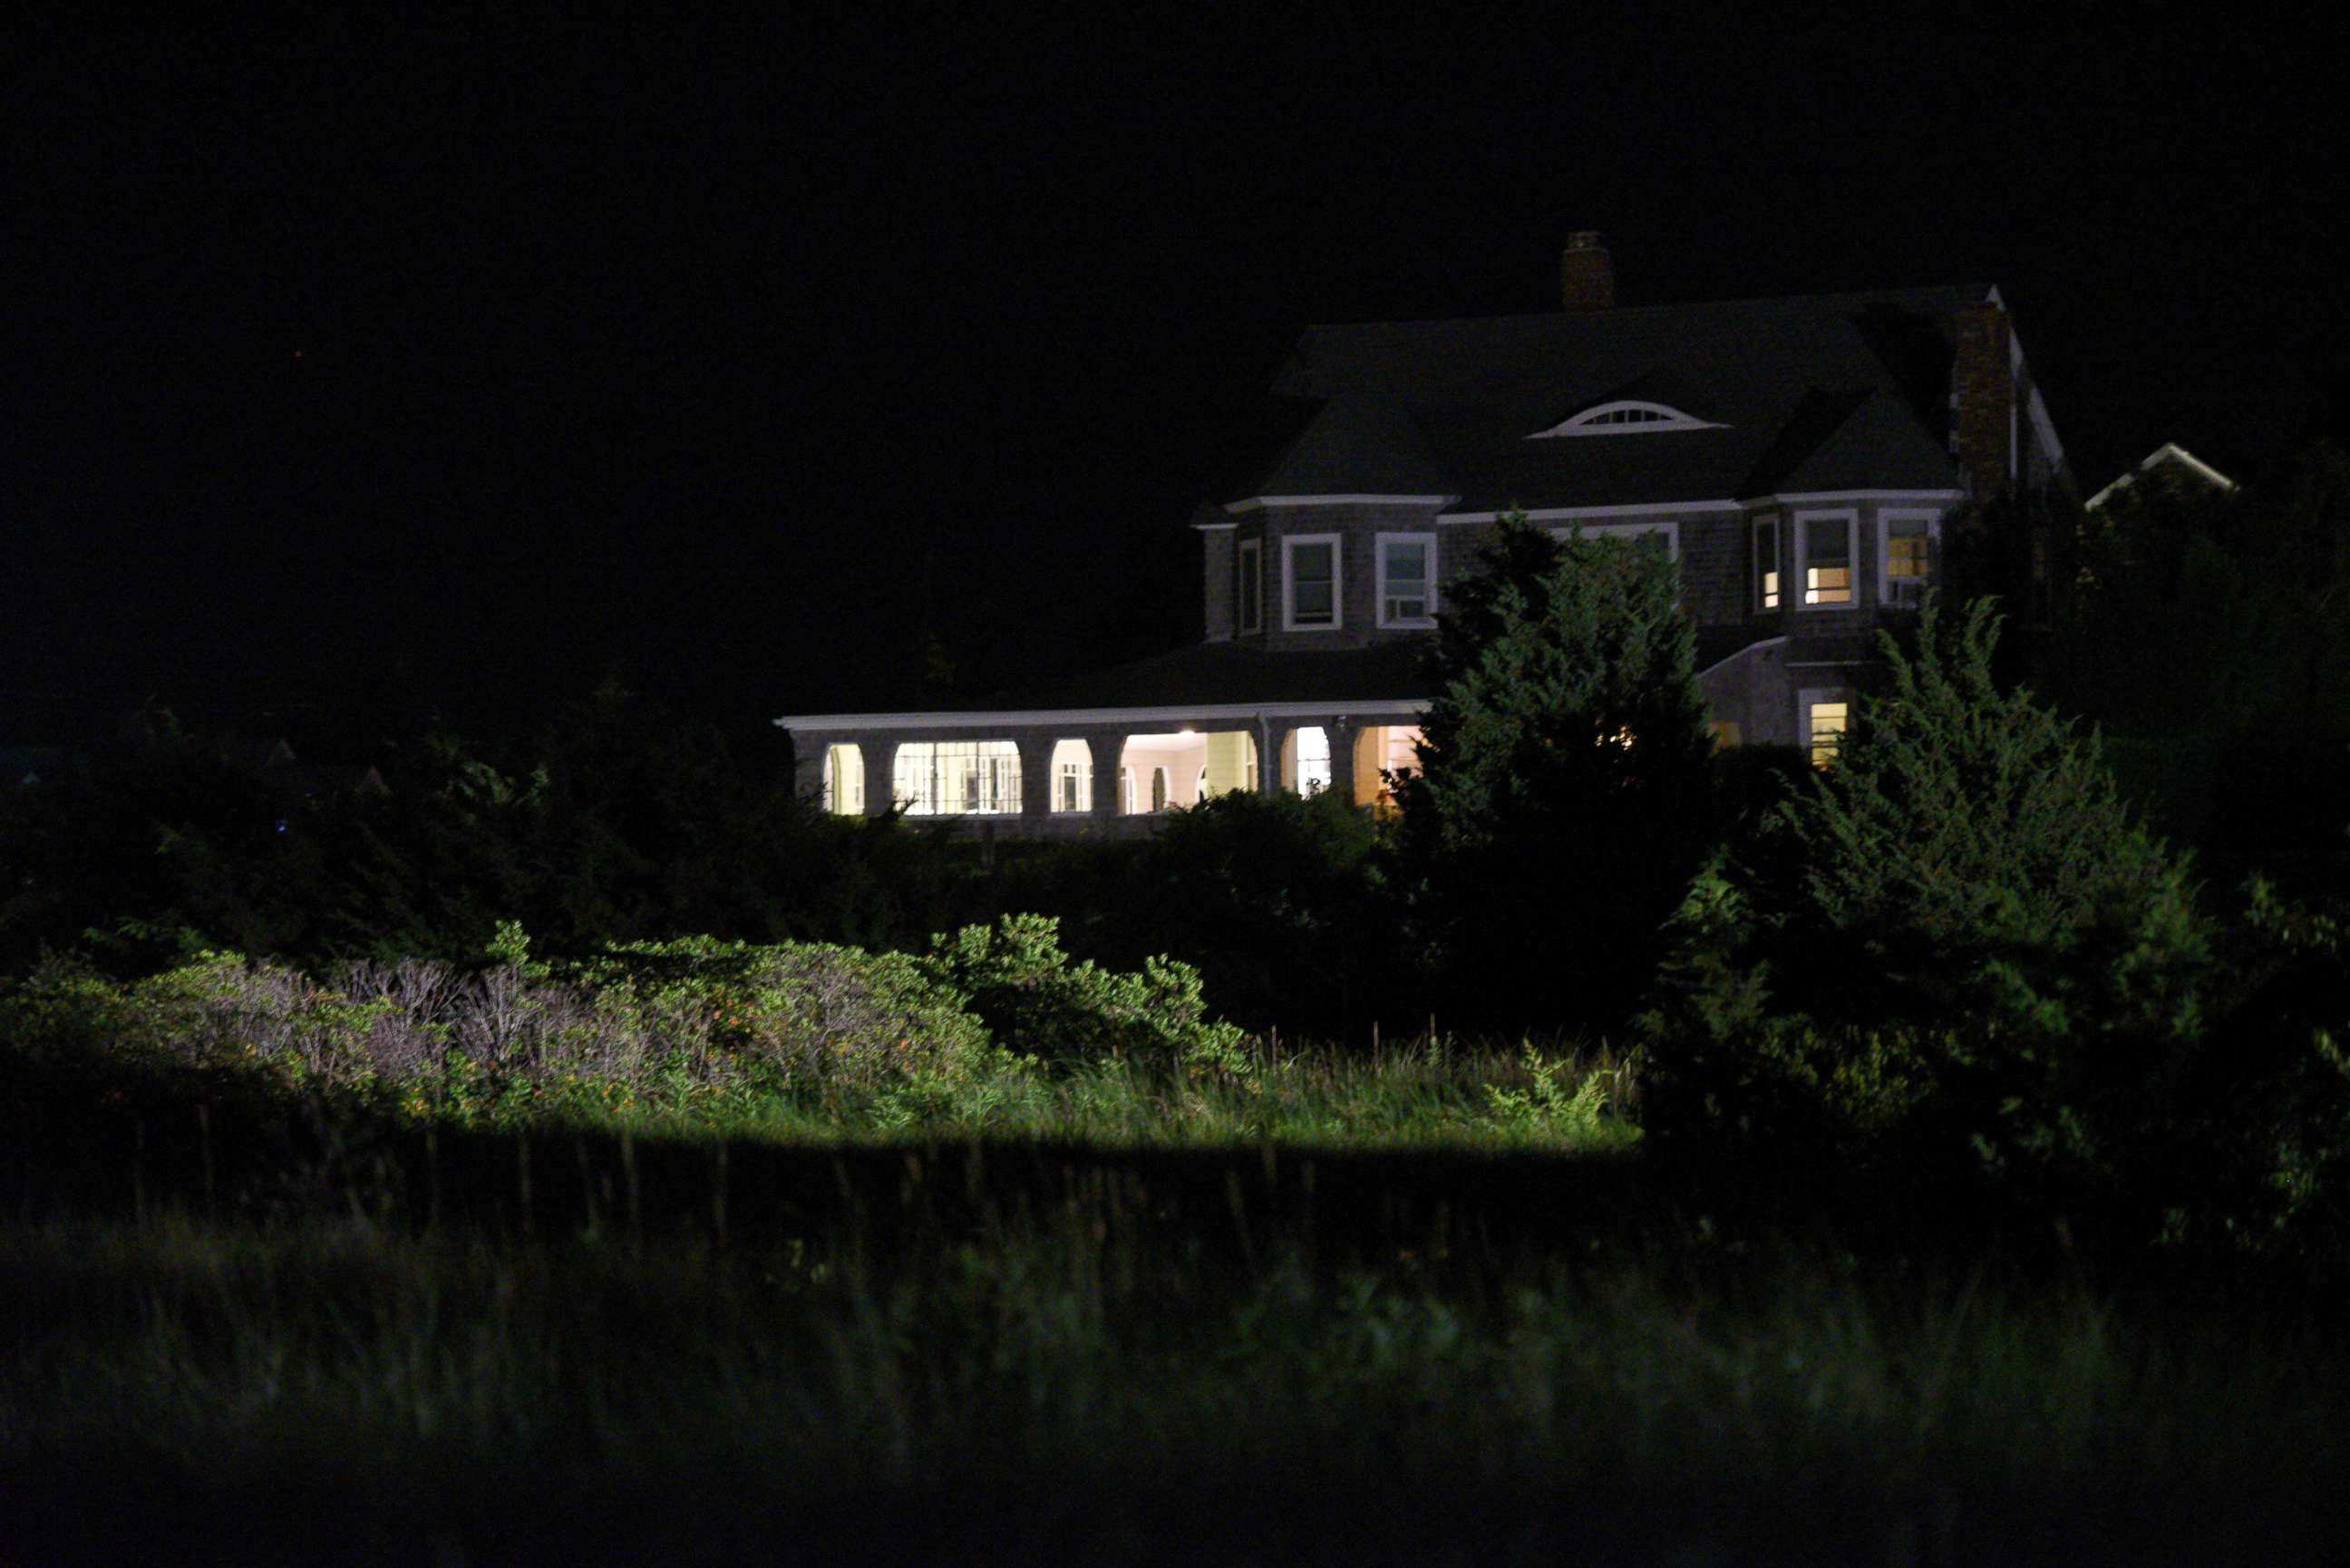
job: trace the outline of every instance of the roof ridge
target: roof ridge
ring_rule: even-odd
[[[1769,304],[1794,304],[1836,300],[1865,300],[1893,296],[1954,293],[1988,295],[1996,284],[1964,282],[1823,291],[1793,295],[1741,296],[1714,299],[1612,306],[1603,311],[1576,312],[1564,309],[1479,316],[1420,317],[1307,322],[1305,329],[1392,327],[1454,326],[1471,323],[1516,323],[1571,318],[1597,320],[1676,310],[1696,310]]]

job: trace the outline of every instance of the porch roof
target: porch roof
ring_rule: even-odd
[[[1294,717],[1315,711],[1399,714],[1425,707],[1430,685],[1420,666],[1421,649],[1416,642],[1399,641],[1373,647],[1328,650],[1275,651],[1229,642],[1197,644],[1124,664],[980,698],[938,700],[917,711],[782,716],[775,722],[789,729],[809,731],[933,727],[986,722],[1108,722],[1154,714],[1227,717],[1240,712]]]

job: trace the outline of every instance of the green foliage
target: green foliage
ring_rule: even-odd
[[[107,753],[33,789],[0,793],[0,971],[24,972],[47,950],[88,949],[122,973],[142,972],[212,947],[265,955],[318,969],[352,959],[475,961],[507,919],[524,922],[549,952],[585,953],[603,943],[705,929],[748,940],[821,940],[908,950],[949,923],[961,876],[946,846],[889,823],[834,818],[793,795],[781,756],[755,763],[712,730],[673,722],[609,686],[528,736],[485,752],[444,732],[382,746],[389,796],[297,795],[229,761],[227,749],[176,734]]]
[[[1503,1126],[1561,1133],[1578,1142],[1596,1142],[1602,1136],[1603,1118],[1611,1106],[1611,1093],[1621,1085],[1624,1068],[1586,1072],[1571,1090],[1563,1080],[1569,1064],[1549,1060],[1528,1041],[1522,1045],[1522,1060],[1529,1083],[1521,1090],[1488,1084],[1484,1088],[1492,1116]]]
[[[1407,857],[1423,883],[1422,905],[1453,986],[1448,1011],[1583,1021],[1620,1015],[1657,956],[1657,932],[1701,856],[1709,831],[1708,739],[1694,672],[1694,629],[1678,605],[1678,568],[1657,549],[1616,540],[1554,539],[1511,514],[1480,569],[1451,587],[1430,670],[1438,693],[1423,722],[1422,771],[1399,787]]]
[[[2151,837],[2125,807],[2095,745],[2020,691],[2002,692],[1991,675],[1998,623],[1982,603],[1953,628],[1930,605],[1912,655],[1886,639],[1889,690],[1861,702],[1834,765],[1795,789],[1770,820],[1770,843],[1755,865],[1713,867],[1694,879],[1673,926],[1679,944],[1647,1024],[1655,1059],[1646,1096],[1651,1130],[1666,1147],[1744,1143],[1797,1158],[1991,1171],[2014,1189],[2112,1193],[2159,1163],[2200,1030],[2212,947],[2187,886],[2187,862]]]
[[[594,995],[633,1031],[702,1058],[713,1058],[758,1085],[813,1088],[831,1097],[863,1097],[915,1083],[934,1086],[949,1097],[959,1087],[1007,1065],[961,994],[909,955],[808,943],[758,945],[693,937],[664,942],[619,944],[556,972]]]
[[[1140,972],[1109,972],[1089,961],[1073,964],[1059,944],[1057,921],[1045,916],[1016,915],[937,939],[923,970],[956,991],[1007,1048],[1060,1061],[1105,1056],[1177,1064],[1199,1073],[1243,1074],[1250,1068],[1242,1031],[1210,1015],[1200,974],[1191,965],[1159,955],[1146,960]]]
[[[1916,1019],[1974,1012],[2003,1031],[2056,1038],[2103,1030],[2150,1040],[2190,1038],[2196,1029],[2197,980],[2209,956],[2209,936],[2192,909],[2185,860],[2148,835],[2122,800],[2094,737],[2082,737],[2024,691],[2001,692],[1991,675],[1998,620],[1985,601],[1952,628],[1929,609],[1914,657],[1885,639],[1890,690],[1862,702],[1833,766],[1783,804],[1778,826],[1802,847],[1803,869],[1791,916],[1850,940],[1834,950],[1835,977],[1813,964],[1804,977],[1814,988],[1843,992],[1837,1011]]]
[[[2058,552],[2044,667],[2047,689],[2059,706],[2103,726],[2128,785],[2231,881],[2256,871],[2305,893],[2350,877],[2350,811],[2337,784],[2350,739],[2350,454],[2322,441],[2233,493],[2144,479],[2055,534]]]
[[[1305,798],[1286,792],[1265,795],[1235,792],[1174,814],[1147,846],[1134,882],[1118,890],[1118,899],[1156,939],[1146,950],[1175,952],[1198,967],[1226,1015],[1295,1035],[1318,1028],[1336,1029],[1387,1012],[1409,1016],[1412,977],[1375,822],[1330,792]]]
[[[2178,1196],[2168,1218],[2178,1239],[2334,1257],[2350,1236],[2350,906],[2325,907],[2288,898],[2265,881],[2253,881],[2241,919],[2230,932],[2229,991],[2217,1006],[2210,1048],[2191,1085],[2196,1109],[2184,1147],[2199,1180]]]

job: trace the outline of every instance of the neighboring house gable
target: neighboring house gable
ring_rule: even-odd
[[[2198,488],[2220,493],[2232,493],[2238,487],[2238,483],[2176,443],[2166,442],[2140,462],[2137,468],[2116,477],[2087,500],[2085,510],[2101,510],[2124,493],[2145,482]]]

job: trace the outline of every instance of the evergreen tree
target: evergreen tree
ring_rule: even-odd
[[[1677,920],[1686,940],[1668,966],[1662,1003],[1650,1015],[1649,1123],[1662,1142],[1742,1139],[1802,1158],[1876,1159],[1942,1172],[1984,1168],[2056,1192],[2121,1191],[2163,1147],[2201,1033],[2211,941],[2188,887],[2188,861],[2152,836],[2124,803],[2096,744],[2021,690],[2002,691],[1991,675],[2000,624],[1991,602],[1979,601],[1955,624],[1929,601],[1913,654],[1883,639],[1888,689],[1860,701],[1832,764],[1797,786],[1773,815],[1764,855],[1700,877]]]
[[[1520,1024],[1613,1023],[1636,1001],[1660,950],[1659,927],[1681,896],[1707,843],[1709,739],[1695,680],[1693,626],[1678,606],[1678,568],[1659,549],[1617,540],[1550,537],[1513,514],[1477,572],[1451,586],[1430,665],[1435,696],[1423,724],[1419,774],[1399,784],[1405,857],[1420,879],[1421,909],[1443,964],[1442,1004],[1455,1016]]]

